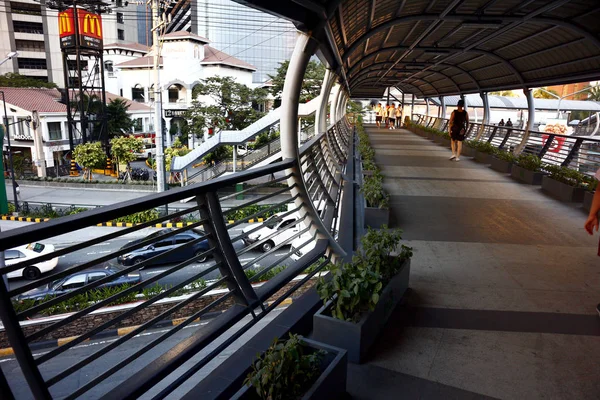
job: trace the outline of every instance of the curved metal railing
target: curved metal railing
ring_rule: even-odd
[[[522,151],[523,153],[534,154],[541,158],[544,163],[566,166],[592,176],[600,167],[600,138],[582,136],[564,135],[535,131],[529,131],[529,135]],[[494,147],[508,151],[518,151],[525,136],[527,130],[518,128],[477,123],[470,123],[467,135],[467,140],[476,140],[491,143]],[[447,130],[448,119],[415,114],[413,118],[417,124],[443,131]],[[483,130],[477,140],[481,129]]]
[[[81,230],[137,213],[154,213],[157,208],[192,197],[196,199],[196,205],[188,209],[169,212],[138,224],[128,224],[122,229],[79,241],[30,261],[8,266],[0,259],[0,273],[5,274],[57,257],[67,256],[106,242],[134,237],[141,239],[107,254],[98,254],[86,260],[53,271],[19,287],[0,285],[0,312],[5,336],[1,339],[10,344],[30,390],[37,399],[66,398],[136,398],[150,391],[155,398],[166,398],[228,346],[323,269],[332,256],[327,240],[316,240],[315,224],[295,201],[301,195],[313,203],[323,224],[332,236],[336,237],[341,213],[342,178],[352,127],[343,119],[302,146],[299,160],[288,159],[266,166],[54,220],[0,233],[0,252],[67,233],[79,238]],[[95,280],[89,278],[72,289],[27,305],[19,299],[29,291],[44,285],[55,285],[59,280],[113,263],[115,258],[143,249],[155,249],[170,242],[167,249],[137,263],[110,267],[110,274]],[[129,325],[127,333],[82,357],[71,357],[69,350],[112,329]],[[171,348],[165,348],[167,341],[209,314],[219,315]],[[177,319],[178,323],[155,333],[152,340],[139,347],[129,346],[132,339],[171,319]],[[118,278],[130,278],[130,284],[91,300],[90,293]],[[70,330],[77,332],[59,346],[40,353],[33,351],[39,342],[64,336]],[[289,186],[285,171],[298,165],[308,187]],[[171,223],[173,227],[159,236],[147,235],[159,224]],[[195,362],[183,372],[172,373],[193,357]],[[11,392],[0,372],[0,388],[3,394]],[[166,267],[144,271],[161,261],[171,260]],[[146,290],[164,282],[170,282],[149,296]],[[55,313],[57,309],[69,311],[41,320],[35,318]],[[245,190],[231,194],[231,187],[243,183]],[[288,221],[276,230],[267,228],[274,222]],[[277,213],[276,219],[267,220],[266,215]],[[290,259],[293,253],[303,254],[295,260]],[[148,362],[147,353],[157,356]],[[136,281],[138,274],[145,276],[142,281]],[[268,276],[268,282],[255,285]],[[115,306],[125,298],[128,303]]]

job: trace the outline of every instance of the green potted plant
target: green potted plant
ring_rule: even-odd
[[[361,241],[363,253],[356,255],[351,263],[330,266],[330,280],[321,278],[317,285],[317,290],[324,304],[313,317],[313,338],[318,341],[347,350],[349,362],[360,363],[383,328],[392,312],[408,288],[412,248],[400,244],[402,230],[391,230],[384,226],[379,230],[370,229]]]
[[[533,154],[521,154],[516,159],[511,169],[511,177],[524,183],[532,185],[541,185],[543,175],[542,168],[542,162],[540,158]]]
[[[585,190],[583,204],[583,209],[589,213],[592,203],[594,195],[595,190],[597,190],[598,180],[592,177],[586,175],[587,179],[586,180]]]
[[[547,164],[543,167],[548,174],[542,177],[542,190],[559,200],[565,202],[574,202],[579,203],[583,202],[586,189],[588,185],[587,180],[591,178],[575,170],[564,166]]]
[[[364,176],[362,187],[360,189],[365,201],[364,210],[364,226],[374,228],[378,228],[389,223],[389,195],[383,190],[383,176],[378,169],[368,176]]]
[[[496,149],[496,151],[490,159],[490,168],[501,173],[510,174],[512,166],[516,159],[516,156],[512,152]]]
[[[491,159],[493,155],[498,151],[491,143],[485,142],[478,142],[478,143],[474,157],[475,161],[485,164],[491,164]]]
[[[296,399],[320,399],[327,400],[340,397],[346,390],[347,355],[345,350],[333,347],[291,334],[288,340],[282,341],[275,339],[272,345],[254,362],[242,388],[231,399],[256,399],[273,400]]]

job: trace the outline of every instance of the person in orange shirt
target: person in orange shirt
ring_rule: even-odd
[[[598,215],[600,211],[600,187],[598,187],[595,192],[589,214],[587,219],[584,225],[585,230],[591,235],[598,231],[599,227],[599,219]],[[594,177],[600,181],[600,170],[599,168]],[[600,304],[598,304],[596,310],[600,317]],[[598,254],[600,257],[600,244],[599,242]]]

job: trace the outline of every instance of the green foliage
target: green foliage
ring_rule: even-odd
[[[546,87],[542,88],[538,88],[533,91],[533,96],[534,98],[547,99],[555,99],[559,98],[559,97],[558,93],[554,90],[550,90]],[[554,96],[548,93],[549,92],[555,95]],[[545,90],[540,90],[543,89]]]
[[[364,177],[363,184],[360,190],[364,197],[369,207],[382,208],[389,208],[389,200],[390,196],[383,190],[383,176],[379,170],[375,170],[373,174]]]
[[[475,140],[471,140],[467,142],[468,146],[478,151],[485,153],[495,155],[498,151],[499,150],[490,143],[476,140]]]
[[[163,288],[160,284],[157,283],[152,286],[143,288],[142,290],[142,294],[144,298],[144,299],[148,300],[153,298],[160,294],[164,289]]]
[[[233,146],[223,145],[218,147],[213,151],[209,153],[203,157],[203,161],[208,165],[212,165],[213,166],[222,161],[232,159],[233,155]]]
[[[107,104],[106,108],[108,127],[108,135],[112,138],[130,133],[134,125],[134,123],[130,117],[128,111],[130,106],[124,98],[115,98]]]
[[[106,160],[106,155],[102,147],[102,142],[93,142],[91,143],[81,144],[76,146],[73,152],[73,155],[76,162],[83,167],[90,170],[94,168],[103,168],[105,164]]]
[[[271,346],[262,356],[257,355],[257,359],[252,366],[252,370],[244,381],[244,385],[252,386],[260,398],[266,400],[279,400],[299,398],[319,375],[321,361],[326,353],[322,350],[307,352],[299,336],[291,334],[287,341],[280,341],[276,338]]]
[[[330,269],[331,280],[327,281],[321,276],[317,284],[317,290],[321,298],[326,302],[332,299],[333,303],[331,311],[333,317],[341,320],[353,322],[358,322],[365,312],[374,310],[375,306],[379,300],[379,296],[383,287],[382,278],[380,274],[373,270],[365,267],[361,260],[355,257],[352,263],[348,263],[339,265],[332,265]]]
[[[503,96],[508,97],[519,97],[511,90],[503,90],[505,91],[501,91],[489,92],[489,95]]]
[[[110,141],[111,149],[111,154],[117,159],[119,163],[124,163],[126,164],[136,160],[136,153],[140,153],[144,148],[144,144],[142,138],[136,138],[133,136],[121,136],[119,137],[115,137]]]
[[[320,62],[311,60],[308,64],[306,70],[302,83],[300,95],[300,103],[305,103],[319,96],[322,84],[325,74],[325,67]],[[269,90],[275,99],[276,105],[281,104],[281,96],[289,64],[289,60],[280,63],[275,75],[269,75],[269,77],[272,81],[273,85]]]
[[[178,156],[183,156],[187,154],[192,151],[188,147],[183,145],[183,144],[178,137],[172,144],[172,146],[165,149],[164,152],[165,157],[164,159],[165,169],[170,172],[171,162],[173,157]],[[151,165],[153,169],[156,169],[156,163],[154,159],[152,159]]]
[[[251,282],[256,281],[268,281],[287,268],[284,264],[283,266],[274,267],[258,277],[256,276],[265,269],[256,270],[258,269],[251,269],[249,268],[244,271],[246,276]]]
[[[9,87],[32,88],[50,88],[48,89],[59,88],[56,84],[52,82],[44,82],[43,80],[32,78],[16,73],[7,73],[0,76],[0,87]]]
[[[510,163],[514,163],[517,157],[513,153],[509,151],[505,151],[497,149],[495,150],[497,150],[494,154],[495,157],[502,160]]]
[[[186,112],[184,118],[190,122],[184,129],[184,135],[194,134],[197,138],[202,138],[206,129],[213,128],[215,134],[222,130],[240,130],[259,119],[264,114],[256,110],[257,105],[266,101],[267,91],[261,88],[253,89],[237,82],[231,77],[214,76],[203,80],[193,88],[193,100],[192,105]],[[205,96],[203,100],[197,100],[197,96]]]
[[[227,219],[237,221],[245,219],[254,214],[260,211],[267,210],[272,205],[250,205],[234,211],[225,211],[224,214]],[[278,213],[287,211],[287,205],[284,204],[271,210],[262,212],[255,217],[258,218],[267,218],[273,215]]]
[[[598,182],[592,177],[575,170],[568,167],[550,164],[545,164],[543,167],[544,170],[549,173],[550,178],[563,183],[571,186],[584,188],[588,191],[591,185],[592,186]]]
[[[113,222],[131,223],[136,224],[148,222],[152,221],[158,218],[159,214],[157,210],[153,209],[149,209],[147,210],[141,211],[133,214],[117,218]]]
[[[398,272],[404,260],[408,259],[412,257],[412,248],[402,245],[398,257],[391,256],[392,252],[396,251],[402,238],[402,230],[398,229],[389,229],[385,224],[382,228],[377,230],[370,228],[361,240],[363,250],[363,254],[358,256],[362,263],[381,275],[383,282],[386,283]]]
[[[359,101],[355,101],[349,100],[351,101],[348,101],[346,113],[354,114],[357,116],[365,113],[367,109],[364,109],[362,105]]]
[[[280,132],[278,131],[267,131],[269,132],[264,132],[256,136],[256,137],[253,143],[248,144],[248,148],[254,150],[262,147],[268,143],[279,138],[280,136]]]
[[[16,211],[15,204],[10,202],[8,202],[8,214],[11,214],[15,212]]]
[[[57,218],[68,215],[74,215],[87,210],[87,208],[71,206],[65,209],[57,208],[53,207],[51,203],[44,204],[38,207],[31,207],[28,202],[23,202],[22,210],[21,211],[21,215],[25,217],[36,218]]]
[[[540,171],[542,167],[542,162],[540,158],[533,154],[527,154],[523,153],[517,157],[516,162],[517,165],[528,170],[536,172]]]

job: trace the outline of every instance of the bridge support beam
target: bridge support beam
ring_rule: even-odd
[[[317,108],[316,115],[315,126],[317,134],[327,131],[327,110],[329,99],[330,94],[336,79],[335,73],[331,69],[326,69],[325,75],[322,84],[320,96],[321,99],[319,107]]]
[[[342,257],[346,255],[344,251],[329,233],[322,221],[310,198],[301,169],[298,143],[298,107],[302,83],[309,60],[316,50],[319,44],[317,40],[311,36],[301,33],[298,37],[289,65],[286,75],[282,94],[281,117],[280,127],[281,131],[281,154],[283,160],[293,159],[297,161],[294,167],[286,170],[285,174],[290,176],[287,182],[289,186],[295,186],[290,190],[292,198],[298,195],[295,201],[296,207],[301,207],[299,213],[306,215],[306,224],[312,235],[316,234],[316,239],[326,239],[329,243],[329,249]]]
[[[336,112],[339,99],[341,90],[341,87],[342,86],[338,85],[334,87],[332,96],[332,100],[330,104],[329,110],[330,120],[330,124],[333,124],[336,120]]]
[[[446,118],[447,109],[446,108],[445,97],[443,96],[441,96],[439,97],[440,101],[440,110],[441,118]]]
[[[535,106],[534,102],[533,93],[530,88],[522,89],[527,99],[528,113],[528,118],[524,133],[521,142],[515,149],[514,154],[518,155],[522,152],[530,136],[530,132],[533,128],[534,123],[535,119]]]
[[[490,111],[488,93],[486,92],[480,92],[480,96],[482,100],[483,106],[483,114],[482,123],[480,127],[479,131],[477,134],[476,140],[480,140],[484,133],[486,128],[485,125],[490,123],[489,122],[490,116]]]

